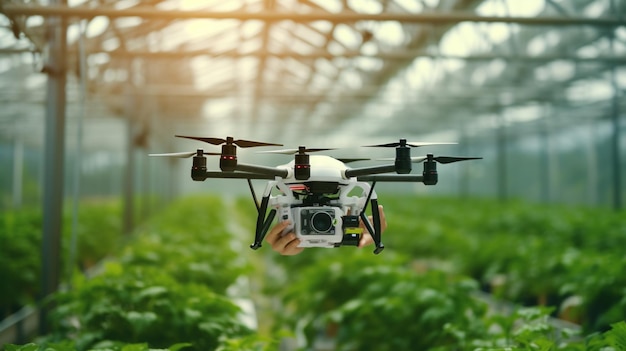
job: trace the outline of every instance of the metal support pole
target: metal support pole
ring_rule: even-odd
[[[135,123],[133,116],[133,112],[137,110],[133,106],[136,102],[135,94],[127,94],[127,101],[126,113],[127,125],[126,166],[124,171],[123,192],[123,202],[124,206],[123,217],[123,230],[124,234],[129,235],[132,231],[134,227],[134,210],[135,206],[134,201],[134,195],[135,191],[134,182],[136,166],[134,160],[134,153],[135,149],[134,145]]]
[[[23,198],[23,170],[24,150],[23,143],[21,140],[21,136],[16,132],[16,138],[14,142],[13,161],[13,180],[12,184],[13,190],[13,208],[17,209],[22,206]]]
[[[594,206],[598,206],[601,204],[600,197],[601,192],[599,176],[602,166],[599,160],[600,157],[598,147],[599,140],[598,135],[598,121],[589,121],[589,126],[587,129],[587,137],[588,139],[585,146],[586,150],[587,170],[587,197],[589,205]]]
[[[64,140],[66,97],[66,69],[65,65],[66,37],[66,23],[61,17],[49,18],[49,60],[44,69],[48,73],[45,130],[43,207],[43,234],[41,252],[41,299],[57,291],[60,282],[61,263],[60,258],[64,175]],[[48,313],[51,306],[46,305],[41,308],[39,325],[40,333],[45,334],[48,329]],[[51,0],[52,4],[63,5],[66,0]]]
[[[543,203],[548,203],[552,200],[551,193],[551,179],[552,179],[550,158],[551,158],[550,128],[550,113],[551,111],[547,105],[542,109],[545,111],[541,121],[539,133],[541,145],[540,166],[540,198]]]
[[[612,126],[611,146],[612,154],[613,205],[615,210],[620,210],[623,206],[623,199],[621,179],[621,159],[620,140],[621,136],[620,109],[620,88],[617,79],[617,71],[615,66],[613,66],[610,71],[611,77],[611,84],[613,89],[612,110],[611,122]],[[611,43],[615,40],[612,36]]]
[[[14,5],[4,5],[3,12],[8,15],[17,16],[21,15],[30,16],[62,16],[74,18],[92,18],[98,16],[103,16],[111,18],[136,17],[147,19],[177,20],[192,19],[233,19],[242,21],[255,20],[268,22],[283,21],[290,21],[301,23],[320,21],[325,21],[333,23],[349,23],[361,21],[394,21],[403,23],[449,25],[462,22],[498,23],[516,23],[522,25],[561,26],[576,26],[617,27],[626,25],[626,20],[615,16],[609,17],[539,16],[532,17],[510,16],[481,16],[471,12],[398,13],[387,12],[372,14],[349,12],[332,13],[323,11],[316,11],[303,13],[284,11],[271,11],[267,10],[254,12],[230,11],[196,11],[174,10],[159,10],[149,7],[137,7],[122,9],[100,7],[90,8],[82,6],[76,7],[60,6],[52,4],[48,6]]]
[[[497,156],[497,188],[499,200],[504,201],[508,200],[508,183],[507,160],[507,142],[506,123],[502,110],[498,114],[498,126],[496,130]]]

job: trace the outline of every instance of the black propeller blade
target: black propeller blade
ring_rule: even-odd
[[[210,144],[217,145],[225,144],[229,145],[233,144],[243,148],[265,146],[283,146],[283,144],[269,143],[256,141],[244,140],[241,139],[237,140],[231,137],[227,137],[226,139],[219,138],[203,137],[188,136],[180,135],[174,135],[177,137],[184,138],[206,142]]]
[[[267,153],[282,154],[291,155],[299,153],[302,154],[310,152],[318,152],[322,151],[335,150],[334,148],[307,148],[300,146],[302,147],[300,147],[296,149],[286,149],[276,150],[264,151],[260,153]]]
[[[153,154],[149,154],[149,156],[160,157],[165,157],[184,158],[188,158],[190,157],[198,154],[198,151],[192,151],[190,152],[183,152],[171,153]],[[206,152],[202,151],[199,156],[206,155],[217,155],[217,156],[221,155],[220,153],[210,152]]]
[[[453,145],[457,143],[443,142],[407,142],[406,139],[400,139],[400,141],[398,142],[382,144],[372,145],[367,145],[364,147],[402,147],[406,146],[415,147],[427,146],[436,145]]]
[[[470,160],[482,159],[482,157],[457,157],[443,156],[439,156],[437,157],[433,157],[432,159],[437,162],[443,164],[445,164],[457,162],[461,161]],[[423,156],[419,157],[411,157],[411,161],[417,163],[422,162],[427,159],[428,159],[428,156]]]
[[[354,162],[372,160],[369,158],[337,158],[337,160],[345,164]]]
[[[443,164],[453,163],[456,162],[468,160],[482,159],[482,157],[459,157],[441,156],[436,157],[431,158],[437,162]],[[416,157],[411,157],[411,162],[416,163],[420,163],[429,158],[426,156],[418,156]],[[395,158],[382,158],[377,160],[391,161],[395,160]]]

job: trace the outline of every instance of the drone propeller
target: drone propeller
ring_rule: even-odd
[[[267,153],[282,154],[289,155],[298,154],[302,154],[310,152],[318,152],[322,151],[335,150],[334,148],[307,148],[303,146],[298,147],[300,148],[294,149],[286,149],[276,150],[264,151],[260,153]]]
[[[451,163],[468,160],[482,159],[482,157],[457,157],[443,156],[439,156],[437,157],[432,157],[432,160],[442,164],[446,164]],[[415,163],[419,163],[424,161],[428,159],[428,156],[419,156],[415,157],[411,157],[411,162]],[[384,158],[382,159],[377,159],[380,160],[396,160],[393,158]]]
[[[406,139],[400,139],[399,142],[390,143],[373,145],[367,145],[364,147],[407,147],[405,146],[416,147],[436,145],[453,145],[457,143],[443,142],[407,142]]]
[[[460,157],[440,156],[439,156],[431,158],[435,161],[439,163],[444,164],[452,163],[461,161],[470,160],[482,159],[482,157]],[[422,162],[427,159],[428,159],[428,156],[423,156],[421,157],[413,157],[412,156],[411,161],[417,163]]]
[[[268,143],[264,142],[245,140],[240,139],[236,141],[233,137],[228,137],[225,139],[220,138],[202,137],[187,136],[179,135],[174,135],[177,137],[184,138],[206,142],[210,144],[217,145],[225,144],[228,145],[236,145],[243,148],[263,146],[283,146],[283,144]]]
[[[199,150],[200,151],[200,155],[217,155],[217,156],[221,155],[220,153],[210,152],[204,152],[203,150],[199,149],[198,151],[172,153],[153,154],[149,154],[149,156],[159,157],[163,157],[184,158],[188,158],[195,155],[198,155],[198,152]]]
[[[337,160],[345,164],[354,162],[372,160],[369,158],[337,158]]]

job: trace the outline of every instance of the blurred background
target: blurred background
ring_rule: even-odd
[[[195,185],[188,177],[189,161],[148,158],[148,153],[220,149],[207,144],[175,138],[174,134],[250,139],[296,146],[345,148],[332,155],[364,155],[357,146],[398,140],[455,142],[459,145],[424,148],[412,152],[446,155],[483,156],[485,160],[445,166],[438,188],[411,187],[411,191],[482,196],[612,207],[624,206],[624,162],[626,143],[623,135],[626,35],[624,24],[625,2],[616,0],[546,0],[512,1],[501,0],[277,1],[135,1],[22,1],[3,1],[0,19],[0,153],[4,171],[0,175],[0,205],[5,208],[40,202],[44,180],[51,171],[62,172],[65,196],[80,181],[79,196],[120,196],[132,178],[132,192],[171,196],[191,192],[227,189],[210,182]],[[271,165],[290,161],[257,154],[256,150],[241,153],[241,158]],[[67,38],[51,36],[63,18]],[[65,155],[45,167],[46,151]],[[385,158],[388,150],[365,150]],[[60,82],[56,70],[65,72],[66,81]]]
[[[439,185],[428,188],[422,184],[380,184],[379,193],[509,202],[515,200],[540,205],[573,206],[621,213],[626,199],[626,139],[624,135],[626,108],[626,0],[191,0],[1,0],[0,9],[0,210],[6,214],[0,229],[7,238],[28,226],[31,239],[18,250],[4,253],[2,264],[36,251],[37,261],[26,263],[34,274],[20,276],[26,288],[7,296],[15,297],[40,285],[43,295],[55,291],[62,274],[60,260],[74,261],[76,254],[83,269],[111,252],[95,252],[103,246],[98,230],[130,234],[139,222],[176,199],[195,193],[231,199],[249,194],[243,182],[227,180],[191,181],[189,159],[149,157],[149,154],[197,150],[219,152],[219,147],[174,135],[244,139],[282,144],[286,147],[338,148],[326,154],[339,157],[393,157],[393,149],[359,147],[399,141],[455,143],[412,149],[412,155],[476,156],[484,159],[439,166]],[[271,166],[290,162],[290,156],[259,153],[273,148],[240,149],[240,161]],[[0,317],[8,315],[33,296],[0,306]],[[76,245],[76,236],[88,238],[90,229],[97,240]],[[27,221],[19,216],[32,209],[36,215]],[[209,169],[218,169],[218,158],[208,160]],[[623,240],[623,230],[616,228],[615,241]],[[354,166],[376,165],[377,161],[362,161]],[[90,215],[93,226],[79,226]]]

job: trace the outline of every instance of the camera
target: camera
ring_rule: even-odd
[[[297,208],[293,209],[294,215],[297,225],[296,227],[298,232],[302,235],[320,235],[333,236],[341,231],[341,213],[337,207],[323,207],[319,208],[313,207],[306,207],[304,208]]]
[[[301,207],[283,208],[282,219],[291,221],[291,225],[284,230],[283,234],[293,231],[300,241],[299,247],[336,247],[344,245],[358,245],[361,236],[362,230],[359,226],[359,221],[358,216],[345,216],[340,207],[328,206],[317,207],[312,206],[308,207]]]

